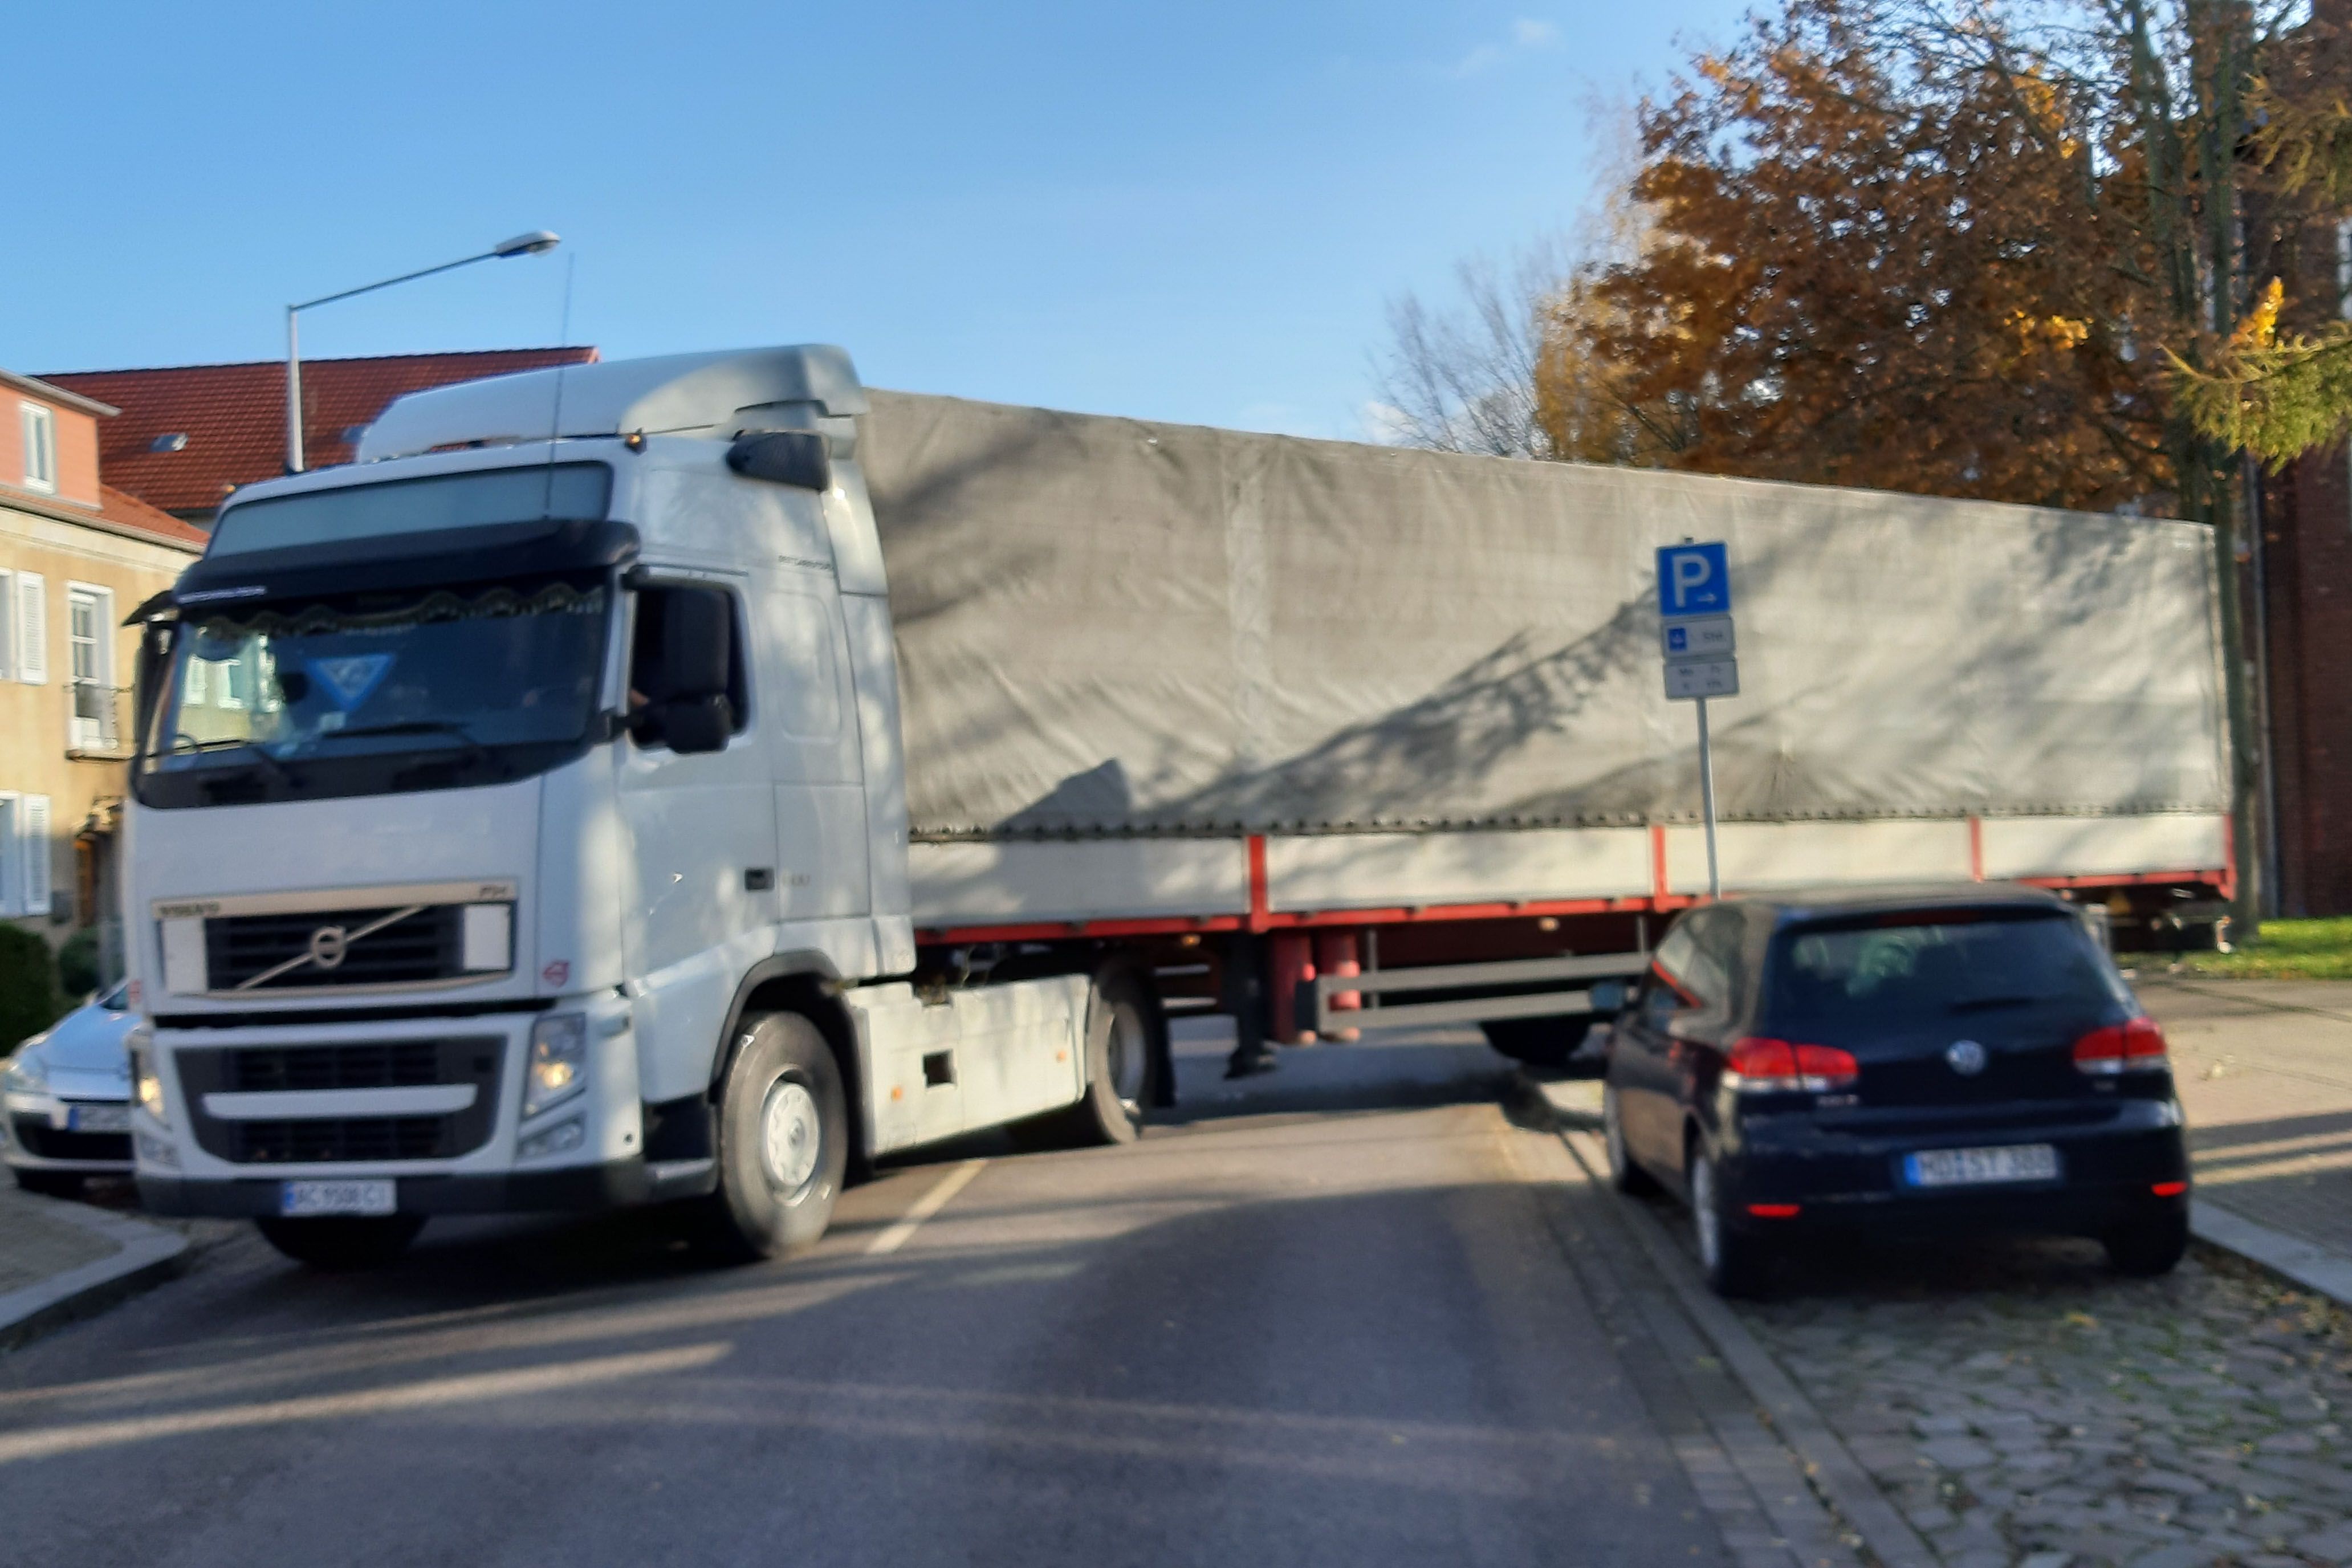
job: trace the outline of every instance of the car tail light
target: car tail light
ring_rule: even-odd
[[[2120,1024],[2103,1027],[2079,1038],[2073,1046],[2073,1059],[2077,1069],[2091,1075],[2113,1075],[2130,1071],[2160,1070],[2168,1066],[2166,1040],[2160,1029],[2150,1018],[2139,1017]]]
[[[2150,1190],[2153,1195],[2159,1197],[2170,1197],[2182,1196],[2189,1189],[2187,1181],[2176,1180],[2152,1184]]]
[[[1736,1041],[1729,1051],[1727,1073],[1737,1092],[1826,1092],[1851,1086],[1859,1077],[1858,1064],[1851,1052],[1840,1049],[1749,1036]]]

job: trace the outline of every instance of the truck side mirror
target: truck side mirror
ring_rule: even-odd
[[[730,445],[725,458],[731,470],[745,476],[816,491],[830,489],[832,482],[828,438],[823,434],[810,432],[747,433]]]
[[[658,721],[661,738],[674,753],[681,755],[723,751],[733,728],[733,705],[723,693],[698,697],[674,698],[658,705]]]
[[[730,691],[732,654],[732,617],[728,595],[722,589],[675,588],[667,590],[664,610],[662,658],[663,689],[656,695],[664,701],[723,696]]]

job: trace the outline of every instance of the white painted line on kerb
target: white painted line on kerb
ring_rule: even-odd
[[[988,1161],[984,1158],[975,1158],[961,1163],[922,1195],[901,1218],[874,1239],[865,1250],[867,1256],[887,1255],[898,1249],[928,1218],[931,1218],[972,1180]]]

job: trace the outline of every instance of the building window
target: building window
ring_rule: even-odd
[[[51,801],[45,796],[0,793],[0,917],[47,915],[51,905],[49,821]]]
[[[47,493],[57,489],[57,462],[54,417],[50,409],[38,403],[20,403],[20,423],[24,458],[24,487]]]
[[[113,596],[110,590],[81,584],[68,584],[68,644],[71,695],[69,747],[75,750],[96,751],[112,748],[116,739],[116,713],[112,649]]]

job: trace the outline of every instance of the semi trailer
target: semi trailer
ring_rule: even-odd
[[[839,349],[806,346],[563,367],[411,394],[367,429],[354,463],[240,489],[176,588],[144,606],[128,822],[137,1179],[156,1210],[250,1217],[287,1253],[330,1267],[389,1257],[432,1215],[665,1204],[719,1256],[772,1257],[815,1240],[845,1181],[877,1157],[981,1129],[1119,1144],[1173,1096],[1170,1019],[1229,1014],[1237,1071],[1263,1065],[1274,1046],[1381,1028],[1476,1023],[1507,1055],[1558,1058],[1645,967],[1650,942],[1706,889],[1690,714],[1662,693],[1652,550],[1689,536],[1727,540],[1741,608],[1741,692],[1715,716],[1722,878],[1727,887],[2021,880],[2064,889],[2130,939],[2232,893],[2214,589],[2205,531],[2179,523],[1626,469],[1526,463],[1230,432],[867,390]]]

